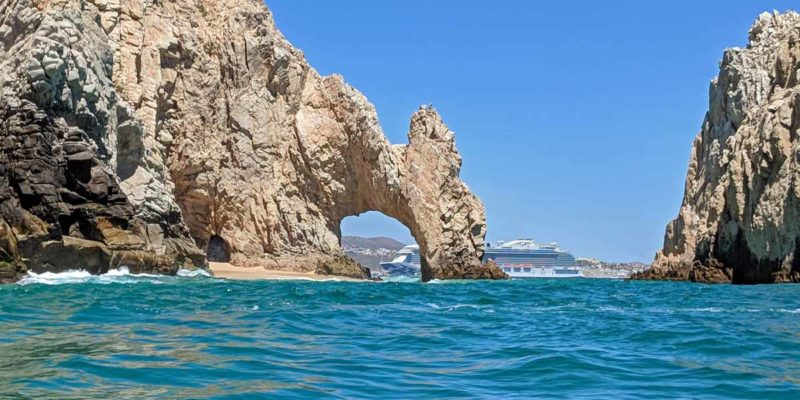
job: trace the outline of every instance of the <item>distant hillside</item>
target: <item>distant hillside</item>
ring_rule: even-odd
[[[343,236],[341,241],[343,249],[373,249],[371,250],[385,249],[395,251],[399,250],[406,245],[394,239],[386,237],[380,237],[366,238],[355,236]]]
[[[406,245],[394,239],[386,237],[382,237],[366,238],[354,236],[342,236],[342,247],[347,255],[353,258],[354,260],[376,272],[383,272],[379,262],[386,261],[391,261],[395,256],[397,251]]]
[[[578,258],[575,263],[583,269],[583,275],[589,277],[607,277],[625,278],[649,268],[649,265],[639,262],[629,262],[615,263],[602,261],[591,258]]]

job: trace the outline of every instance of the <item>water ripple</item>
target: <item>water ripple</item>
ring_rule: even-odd
[[[410,282],[375,284],[291,281],[233,282],[187,273],[175,278],[131,275],[119,270],[115,276],[91,277],[76,272],[66,277],[35,276],[20,285],[0,286],[0,397],[61,398],[358,398],[362,397],[507,398],[800,398],[800,286],[710,286],[680,283],[577,280],[569,281],[456,282],[427,285]]]

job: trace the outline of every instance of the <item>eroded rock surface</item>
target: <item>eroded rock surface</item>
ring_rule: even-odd
[[[121,189],[115,173],[118,124],[131,110],[117,96],[112,85],[113,51],[109,48],[105,33],[95,20],[97,9],[83,2],[6,0],[0,2],[0,87],[2,91],[0,106],[0,233],[0,281],[16,280],[25,270],[54,271],[82,268],[99,274],[117,266],[127,266],[133,271],[173,273],[181,266],[203,266],[205,261],[182,224],[177,206],[172,216],[166,213],[160,218],[148,220],[137,218],[135,209]]]
[[[11,127],[4,117],[5,157],[23,147],[35,155],[19,160],[17,173],[3,160],[8,205],[16,212],[31,213],[46,223],[53,240],[67,247],[64,237],[95,241],[109,247],[111,260],[120,251],[148,251],[166,259],[152,260],[153,268],[160,269],[172,259],[201,261],[211,238],[215,257],[220,251],[236,265],[308,271],[328,271],[368,277],[368,271],[341,260],[339,223],[346,217],[375,209],[406,224],[421,247],[424,279],[494,277],[496,271],[481,265],[485,227],[484,207],[459,178],[461,159],[454,144],[454,136],[433,108],[423,107],[412,116],[407,145],[391,145],[382,133],[374,107],[339,76],[321,77],[279,33],[267,8],[259,0],[229,1],[178,0],[165,2],[133,0],[0,0],[0,37],[4,115],[24,115],[25,120]],[[33,178],[31,159],[44,158],[48,177]],[[6,265],[27,265],[30,255],[6,256]],[[30,124],[36,124],[36,143],[27,140]],[[83,225],[110,228],[113,234]],[[19,223],[5,218],[12,231]],[[30,194],[38,196],[36,202],[26,200]],[[23,175],[29,184],[17,182]]]
[[[761,14],[750,31],[750,44],[744,49],[735,48],[726,50],[720,68],[720,74],[711,84],[709,109],[700,133],[694,141],[683,203],[678,217],[667,226],[664,247],[657,255],[653,267],[637,276],[642,279],[664,279],[744,283],[800,282],[800,164],[800,84],[800,16],[796,12]]]

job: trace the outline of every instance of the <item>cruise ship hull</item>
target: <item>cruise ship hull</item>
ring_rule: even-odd
[[[421,262],[419,252],[419,247],[416,245],[408,245],[399,250],[395,258],[390,262],[381,262],[380,264],[385,273],[389,276],[397,277],[400,276],[415,277],[421,275]]]
[[[388,276],[415,276],[420,275],[420,267],[418,264],[404,263],[386,262],[382,262],[384,263],[379,263]]]
[[[576,265],[576,261],[573,255],[558,248],[555,244],[545,245],[540,245],[529,239],[520,239],[492,247],[487,248],[484,254],[483,262],[493,262],[513,279],[542,278],[583,278],[581,268]],[[419,246],[411,245],[405,247],[398,252],[396,258],[390,262],[383,262],[379,264],[388,276],[420,276],[420,265]]]

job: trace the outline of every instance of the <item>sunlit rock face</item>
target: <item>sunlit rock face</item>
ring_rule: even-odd
[[[78,239],[102,245],[112,259],[118,251],[139,251],[163,258],[141,262],[143,270],[184,263],[205,264],[204,254],[220,254],[236,265],[318,271],[367,277],[369,272],[342,257],[339,225],[343,218],[374,209],[405,223],[421,246],[424,278],[483,278],[503,275],[481,264],[485,227],[484,207],[459,178],[461,159],[454,144],[454,136],[433,108],[423,107],[413,114],[406,145],[391,145],[382,133],[374,107],[339,76],[321,77],[276,29],[269,11],[261,1],[181,0],[162,2],[131,0],[0,0],[2,95],[4,150],[24,148],[31,154],[3,161],[5,219],[14,240],[22,236],[14,212],[42,220],[50,236],[41,243]],[[18,250],[5,261],[17,273],[29,265],[30,254]],[[125,248],[118,247],[98,225],[125,237]],[[38,156],[46,165],[44,178],[33,165]],[[35,143],[27,138],[30,123],[37,126]]]
[[[748,47],[727,49],[720,66],[720,74],[711,84],[709,109],[700,133],[694,141],[683,202],[678,217],[668,225],[663,249],[657,254],[653,268],[641,274],[639,278],[689,280],[708,282],[760,283],[800,281],[800,168],[800,131],[800,14],[789,12],[783,14],[762,14],[751,28]]]

